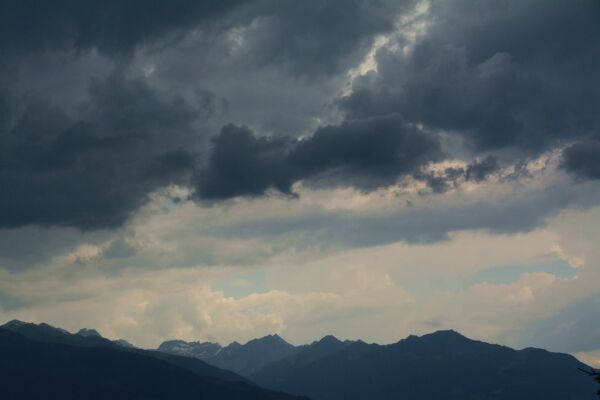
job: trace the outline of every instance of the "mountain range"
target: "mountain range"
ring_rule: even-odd
[[[257,339],[251,340],[244,345],[234,342],[224,347],[217,343],[207,342],[187,342],[180,340],[165,341],[158,347],[158,351],[176,355],[192,356],[207,362],[212,365],[233,371],[244,376],[250,376],[269,364],[292,355],[301,349],[288,343],[278,335],[270,335]]]
[[[60,398],[65,399],[255,399],[280,400],[303,399],[321,400],[456,399],[522,400],[527,399],[574,400],[594,400],[595,382],[577,369],[589,369],[572,356],[533,348],[520,350],[470,339],[452,330],[440,331],[418,337],[412,335],[395,343],[386,345],[371,344],[360,341],[341,341],[330,335],[306,345],[294,346],[277,335],[271,335],[241,344],[236,342],[224,347],[216,343],[175,340],[162,343],[157,350],[140,349],[123,340],[109,341],[93,329],[85,328],[75,334],[46,324],[33,324],[14,320],[0,327],[0,374],[3,378],[2,399]]]
[[[421,336],[411,336],[390,345],[368,344],[362,341],[341,341],[331,335],[307,345],[293,346],[275,334],[252,340],[243,345],[236,342],[224,347],[215,343],[172,341],[161,344],[159,351],[193,355],[211,346],[212,353],[203,352],[201,358],[210,364],[234,371],[264,387],[289,393],[307,396],[314,400],[403,399],[508,399],[513,400],[536,399],[576,400],[594,399],[594,382],[577,369],[587,367],[572,356],[533,348],[515,350],[508,347],[472,340],[452,330],[445,330]]]
[[[35,324],[12,321],[0,327],[0,370],[2,399],[154,399],[289,400],[301,398],[261,388],[236,374],[207,364],[198,359],[173,355],[155,351],[122,346],[88,330],[73,334],[46,324]]]

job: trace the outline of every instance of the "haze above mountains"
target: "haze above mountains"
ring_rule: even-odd
[[[330,335],[310,344],[294,346],[277,335],[270,335],[241,344],[236,342],[224,347],[216,343],[173,340],[162,343],[157,350],[142,350],[120,341],[109,341],[92,329],[83,329],[75,334],[47,325],[12,321],[0,327],[0,346],[3,355],[0,367],[3,376],[10,377],[6,390],[19,398],[35,398],[36,390],[43,388],[44,393],[67,393],[60,398],[77,398],[86,393],[86,398],[137,398],[291,399],[295,396],[306,396],[314,400],[359,399],[517,399],[594,399],[594,382],[576,368],[589,368],[570,355],[531,348],[519,350],[469,339],[452,330],[440,331],[418,337],[412,335],[396,343],[387,345],[369,344],[362,341],[341,341]],[[41,377],[41,385],[31,387],[30,382]],[[22,397],[24,388],[33,393],[33,397]],[[96,397],[87,396],[93,390]]]

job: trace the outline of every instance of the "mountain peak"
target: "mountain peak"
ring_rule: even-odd
[[[126,348],[136,348],[136,346],[124,339],[115,339],[117,340],[113,340],[112,342],[119,346]]]
[[[452,329],[447,329],[445,330],[438,330],[428,335],[431,335],[447,337],[455,337],[466,338],[465,336],[456,331]]]
[[[9,330],[21,332],[24,331],[37,331],[54,332],[58,332],[62,334],[69,334],[69,332],[61,328],[58,328],[48,324],[44,323],[36,324],[36,323],[20,321],[20,320],[15,319],[8,322],[1,326],[1,327]]]
[[[12,320],[7,322],[0,327],[5,328],[15,328],[28,325],[32,325],[34,324],[14,319]]]
[[[446,330],[438,330],[431,333],[425,334],[421,336],[410,335],[400,341],[407,341],[412,342],[410,341],[433,340],[459,340],[466,341],[471,340],[458,332],[452,329],[448,329]]]
[[[315,343],[322,344],[337,344],[342,343],[341,341],[334,336],[330,334],[325,336]]]
[[[252,343],[258,343],[279,344],[288,344],[286,341],[277,334],[271,334],[260,338],[254,339],[248,342],[247,344]]]
[[[81,328],[77,333],[77,335],[85,337],[102,337],[97,330],[88,328]]]
[[[447,340],[454,340],[469,341],[470,339],[456,331],[451,329],[445,330],[439,330],[429,334],[424,335],[420,338],[431,338]]]
[[[202,360],[206,360],[217,354],[222,349],[221,345],[217,343],[193,341],[194,342],[188,342],[181,340],[169,340],[159,344],[158,350],[164,352],[172,354],[194,357]]]

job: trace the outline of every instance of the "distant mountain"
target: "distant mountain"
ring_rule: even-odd
[[[136,348],[136,346],[129,342],[123,339],[115,339],[117,340],[113,340],[112,342],[117,345],[126,348]]]
[[[595,386],[589,378],[576,369],[585,366],[572,356],[530,348],[518,351],[507,347],[471,340],[453,331],[440,331],[421,337],[411,336],[394,344],[388,345],[367,344],[363,342],[342,342],[330,336],[303,348],[292,356],[269,364],[249,377],[265,387],[308,396],[314,400],[403,399],[411,400],[450,399],[528,400],[532,399],[579,400],[594,399]]]
[[[1,398],[8,400],[51,399],[79,400],[122,399],[150,399],[259,400],[290,400],[296,397],[262,389],[247,383],[226,381],[213,377],[201,376],[188,370],[138,352],[128,351],[116,347],[75,346],[44,341],[34,341],[18,333],[13,329],[0,328],[0,376],[2,377]]]
[[[2,329],[14,332],[34,341],[57,344],[61,344],[80,347],[101,347],[137,353],[146,356],[159,359],[175,366],[183,368],[202,376],[209,376],[225,380],[232,381],[249,382],[248,380],[230,371],[215,367],[195,358],[173,355],[153,350],[144,350],[133,347],[129,347],[125,346],[121,343],[116,343],[100,336],[92,335],[87,336],[78,334],[72,334],[63,329],[53,327],[45,323],[37,324],[13,320],[0,327]]]
[[[184,355],[194,357],[203,360],[212,365],[233,371],[243,376],[248,376],[255,373],[266,365],[290,356],[300,349],[288,343],[278,335],[269,335],[264,337],[252,340],[243,345],[237,342],[234,342],[222,348],[219,344],[207,342],[187,342],[180,340],[174,340],[163,342],[158,348],[159,351],[171,354]]]
[[[261,338],[252,340],[243,345],[235,342],[224,348],[213,357],[207,360],[210,364],[218,367],[231,370],[243,376],[249,376],[258,371],[268,364],[288,357],[295,353],[297,349],[277,335],[271,335]]]
[[[268,380],[268,385],[274,385],[278,383],[282,383],[293,377],[294,373],[302,368],[309,367],[314,363],[333,354],[346,350],[355,355],[361,354],[376,345],[370,345],[360,341],[342,341],[329,334],[320,340],[314,342],[309,345],[299,346],[296,351],[292,356],[284,358],[278,361],[267,364],[259,371],[249,376],[253,381]]]
[[[77,336],[78,335],[86,337],[94,336],[97,337],[101,337],[101,336],[97,330],[93,329],[86,328],[82,328],[77,332]]]
[[[165,352],[170,354],[194,357],[205,361],[215,356],[222,348],[221,344],[208,342],[186,342],[182,340],[171,340],[163,342],[158,348],[157,351]]]
[[[101,334],[96,330],[94,329],[86,328],[82,328],[75,334],[77,335],[85,337],[98,337],[102,338]],[[111,342],[122,347],[129,348],[136,348],[136,346],[135,346],[129,342],[123,339],[118,339],[114,340],[111,340]]]
[[[112,347],[114,344],[109,340],[104,338],[99,335],[90,335],[72,334],[63,329],[54,327],[45,323],[37,324],[25,322],[17,320],[13,320],[1,326],[1,328],[18,333],[32,340],[41,342],[62,344],[85,347]]]

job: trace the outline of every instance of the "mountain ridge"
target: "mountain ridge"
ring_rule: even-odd
[[[61,328],[57,328],[45,323],[37,324],[14,320],[0,326],[0,329],[13,332],[23,336],[33,341],[52,344],[58,344],[79,347],[99,347],[135,353],[164,361],[177,367],[181,367],[198,375],[215,377],[226,381],[249,382],[247,379],[226,369],[222,369],[195,358],[187,357],[160,352],[156,350],[147,350],[134,347],[125,346],[121,343],[114,342],[100,336],[84,336],[71,333]]]
[[[94,346],[80,346],[32,340],[10,329],[0,328],[0,374],[3,378],[2,398],[9,400],[22,400],[48,398],[101,400],[106,399],[134,399],[157,400],[199,398],[207,400],[290,400],[299,398],[242,382],[226,381],[210,376],[201,376],[191,371],[139,352],[119,350],[116,345],[112,347]]]
[[[249,378],[265,387],[307,396],[314,400],[357,400],[367,398],[382,400],[402,398],[423,400],[444,398],[453,400],[468,399],[522,400],[536,398],[559,400],[594,399],[594,384],[576,369],[587,367],[570,355],[534,348],[515,350],[505,346],[470,339],[455,331],[448,330],[417,336],[411,335],[395,343],[384,345],[348,341],[336,351],[320,354],[314,346],[320,342],[314,342],[292,357],[268,365]]]

